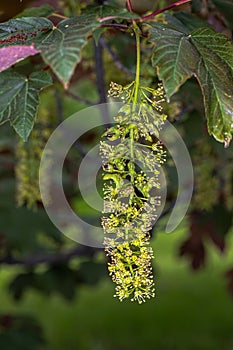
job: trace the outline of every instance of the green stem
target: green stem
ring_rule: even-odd
[[[134,20],[133,21],[133,29],[135,34],[136,42],[136,74],[133,88],[131,97],[132,99],[132,108],[131,113],[135,113],[138,102],[140,81],[140,58],[141,60],[140,53],[141,55],[140,48],[140,35],[138,26]],[[131,128],[129,137],[130,139],[130,163],[134,166],[134,130],[135,129]],[[130,167],[129,172],[131,183],[134,187],[134,182],[135,172],[133,167]],[[131,205],[133,201],[134,194],[131,194],[129,201],[129,205]],[[126,230],[126,231],[125,237],[127,241],[129,233],[128,230]],[[129,7],[132,12],[131,4],[130,0],[129,2],[128,0]],[[132,274],[134,273],[131,265],[130,268]],[[129,216],[127,214],[127,221],[129,220]]]
[[[132,113],[135,113],[138,102],[139,89],[140,83],[140,63],[141,59],[140,44],[140,38],[139,29],[135,21],[133,21],[133,28],[135,33],[136,43],[136,73],[134,86],[133,93],[133,100]],[[133,127],[130,131],[130,155],[132,164],[134,164],[134,132]],[[130,169],[131,183],[134,184],[134,170]],[[131,203],[133,198],[130,198]]]
[[[131,264],[130,263],[129,268],[131,273],[134,278],[134,271]]]
[[[134,92],[134,97],[133,102],[134,108],[136,107],[138,100],[138,96],[140,80],[140,65],[141,61],[140,42],[140,38],[139,29],[135,21],[133,24],[136,40],[136,50],[137,56],[136,71],[135,81]]]

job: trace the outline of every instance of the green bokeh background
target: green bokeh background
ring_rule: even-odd
[[[154,266],[156,277],[156,298],[140,305],[128,301],[120,303],[117,299],[113,298],[114,287],[110,279],[104,278],[94,287],[80,287],[73,302],[67,302],[59,296],[46,297],[36,292],[27,290],[24,299],[18,304],[12,301],[7,289],[7,284],[15,271],[5,269],[1,271],[0,287],[1,291],[1,311],[22,313],[37,317],[42,326],[47,343],[42,349],[47,350],[137,350],[145,349],[168,350],[233,350],[233,301],[226,289],[225,271],[230,266],[233,253],[233,237],[229,234],[226,254],[220,255],[212,245],[208,246],[207,268],[199,272],[191,273],[186,260],[178,258],[178,247],[188,232],[184,224],[177,231],[168,235],[159,232],[152,240],[152,245],[155,253]]]

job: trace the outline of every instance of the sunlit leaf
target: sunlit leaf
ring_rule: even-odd
[[[0,72],[1,72],[7,69],[16,63],[28,57],[36,54],[40,52],[39,51],[35,49],[33,45],[27,46],[21,46],[15,45],[17,46],[12,46],[4,47],[0,48]]]

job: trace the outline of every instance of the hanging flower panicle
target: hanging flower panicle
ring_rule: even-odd
[[[139,86],[137,106],[133,105],[135,90],[135,81],[125,86],[111,82],[108,96],[120,98],[125,103],[114,118],[117,124],[107,130],[103,136],[106,140],[100,142],[100,154],[102,158],[104,188],[104,207],[102,221],[105,237],[104,241],[106,254],[109,260],[108,267],[110,275],[116,284],[116,291],[115,295],[121,301],[126,298],[141,303],[155,295],[151,261],[153,257],[153,250],[149,247],[150,231],[156,218],[156,208],[162,203],[159,195],[160,183],[159,179],[161,165],[166,161],[166,152],[158,139],[160,130],[166,118],[163,113],[164,91],[161,84],[155,89]]]

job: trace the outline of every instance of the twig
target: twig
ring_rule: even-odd
[[[166,7],[156,11],[148,15],[144,16],[143,16],[140,18],[136,18],[132,19],[132,23],[133,21],[138,22],[143,22],[146,20],[150,19],[154,19],[155,16],[175,7],[178,6],[185,4],[191,1],[192,0],[180,0],[176,2],[172,4],[171,4]],[[117,16],[113,16],[115,15],[111,16],[108,16],[103,18],[99,18],[99,22],[101,23],[108,20],[112,20],[117,18]],[[130,8],[128,4],[129,3],[131,4],[129,0],[127,0],[127,5],[129,8],[130,12],[133,12],[132,5]],[[109,27],[113,25],[111,24],[107,25],[109,26]],[[106,26],[105,24],[104,26]]]
[[[57,110],[58,122],[61,123],[63,122],[63,106],[61,102],[61,99],[60,94],[58,90],[55,90],[55,98],[57,106]],[[68,96],[78,101],[88,105],[92,105],[94,104],[90,101],[82,98],[76,95],[71,92],[66,90],[65,92],[67,96]],[[86,156],[86,151],[83,147],[79,140],[78,140],[73,144],[74,148],[78,151],[81,156]]]
[[[135,73],[132,71],[121,63],[118,57],[118,56],[109,46],[103,39],[102,37],[100,40],[102,46],[110,55],[113,60],[114,64],[121,70],[129,74],[133,75]]]
[[[157,15],[166,11],[180,5],[190,2],[192,0],[180,0],[176,2],[172,4],[171,4],[166,7],[156,11],[148,15],[144,16],[139,19],[135,19],[135,21],[139,21],[142,22],[149,19],[153,19],[153,17],[157,16]]]
[[[129,10],[129,12],[133,13],[133,10],[132,5],[130,0],[127,0],[127,6]]]
[[[53,13],[49,16],[57,17],[63,19],[67,19],[68,17],[57,13]]]
[[[191,112],[195,110],[194,106],[188,106],[184,108],[175,116],[175,121],[177,124],[181,122],[183,122],[178,119],[180,118],[184,115]]]
[[[81,97],[77,95],[70,91],[65,91],[66,95],[72,98],[73,99],[78,101],[87,105],[93,105],[95,104],[91,101],[87,99]]]
[[[124,30],[127,30],[131,28],[126,25],[115,23],[110,23],[108,24],[102,24],[101,27],[104,28],[106,27],[107,28],[109,27],[118,29],[126,31]]]

